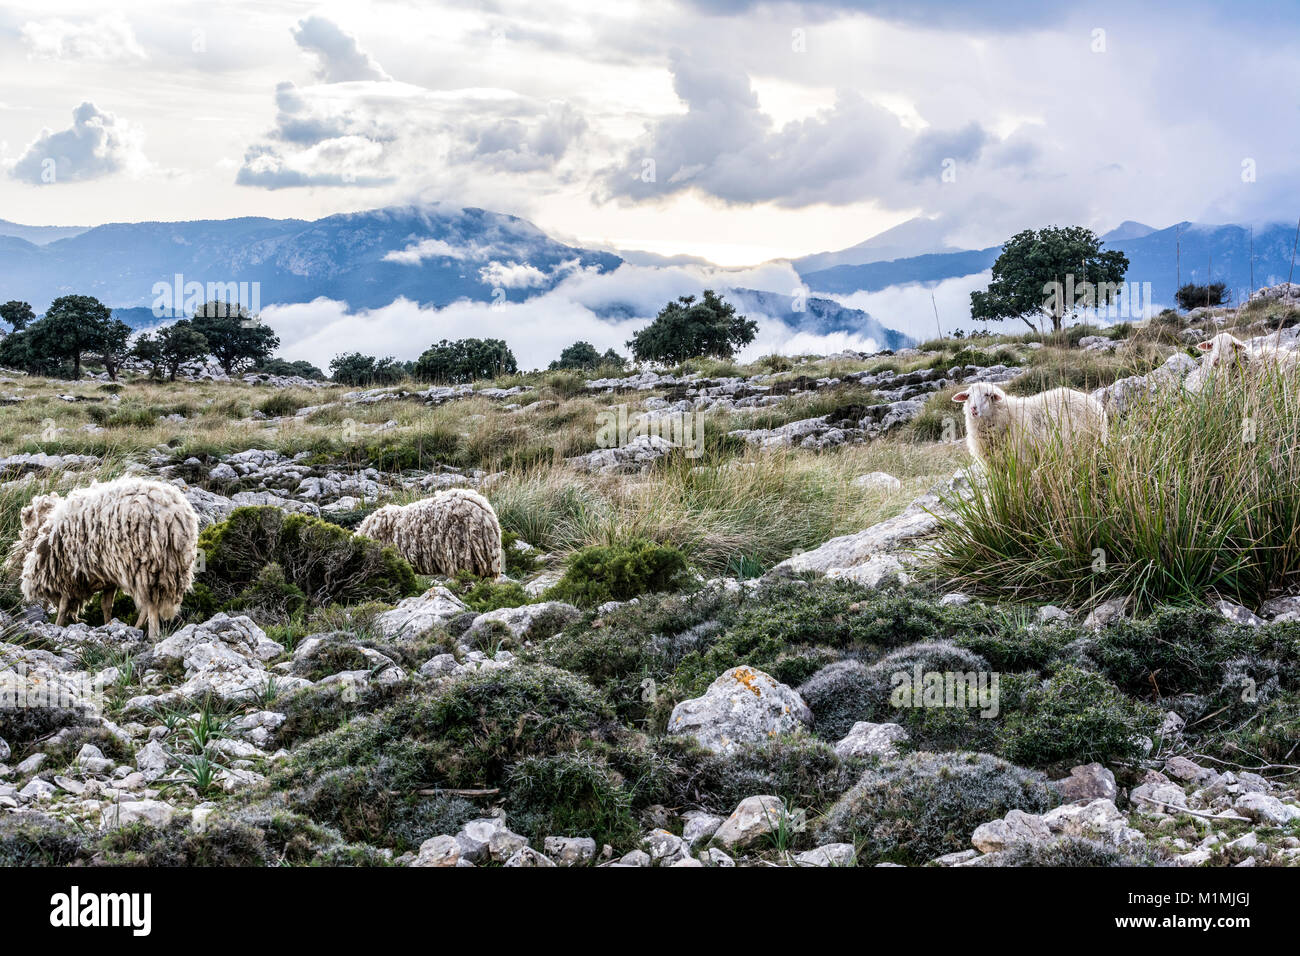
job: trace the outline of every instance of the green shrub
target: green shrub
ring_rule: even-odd
[[[886,861],[919,865],[941,855],[969,848],[971,834],[981,824],[1002,817],[1013,808],[1040,814],[1052,805],[1043,775],[1029,771],[984,753],[917,753],[886,762],[864,774],[861,780],[838,801],[816,827],[816,842],[851,842],[859,846],[859,864]]]
[[[161,827],[142,823],[136,823],[111,830],[101,839],[100,848],[103,860],[107,865],[161,867],[260,866],[268,862],[264,836],[259,830],[238,822],[217,817],[208,820],[202,830],[192,829],[187,821],[177,821]]]
[[[1078,764],[1096,761],[1107,763],[1130,760],[1142,756],[1141,734],[1153,734],[1159,722],[1156,710],[1125,697],[1101,675],[1067,664],[1042,685],[1027,692],[1019,708],[1008,715],[1001,734],[1003,751],[1009,759],[1027,765],[1044,767],[1056,764]]]
[[[500,785],[510,764],[522,758],[572,750],[586,740],[600,739],[613,714],[600,694],[582,679],[547,666],[518,664],[509,668],[481,672],[458,679],[434,696],[413,698],[351,722],[302,745],[284,772],[289,782],[301,775],[310,778],[334,769],[371,768],[371,776],[386,788],[402,792],[433,787],[468,788]]]
[[[479,613],[483,613],[497,609],[518,607],[530,603],[531,599],[520,584],[514,581],[498,581],[491,579],[477,577],[467,571],[461,571],[451,583],[451,590],[471,609]]]
[[[1195,396],[1176,386],[1136,397],[1128,413],[1112,423],[1107,443],[1079,443],[1066,452],[1042,455],[1005,454],[968,500],[953,499],[954,517],[942,523],[938,544],[939,572],[971,589],[1079,603],[1120,595],[1132,595],[1141,608],[1167,603],[1194,604],[1213,594],[1253,607],[1300,576],[1300,539],[1293,532],[1300,523],[1300,456],[1276,452],[1300,444],[1300,372],[1220,377]]]
[[[632,799],[620,775],[612,770],[602,758],[592,753],[573,752],[541,757],[527,757],[511,768],[506,785],[506,812],[512,829],[530,837],[536,847],[549,835],[592,837],[599,846],[607,843],[619,847],[636,845],[639,830],[631,811]]]
[[[286,391],[277,391],[257,405],[258,410],[270,417],[276,418],[294,416],[300,406],[298,402]]]
[[[625,601],[644,593],[680,590],[686,584],[688,572],[686,559],[679,550],[637,537],[623,544],[589,546],[578,551],[570,558],[562,579],[548,591],[548,599],[567,601],[580,607],[593,607],[609,601]]]
[[[420,591],[412,568],[395,550],[321,520],[267,506],[235,508],[227,520],[202,531],[199,541],[206,567],[196,578],[196,593],[186,600],[192,610],[211,603],[221,607],[236,607],[243,600],[270,600],[277,605],[319,607],[334,603],[347,604],[373,600],[391,603]],[[267,570],[269,565],[277,565],[279,570]]]
[[[7,813],[0,816],[0,867],[56,867],[67,866],[83,860],[89,855],[82,835],[64,823],[37,813],[13,815]]]

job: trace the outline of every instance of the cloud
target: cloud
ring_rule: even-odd
[[[148,59],[145,51],[137,40],[130,24],[119,11],[91,20],[70,21],[61,19],[53,19],[25,22],[22,28],[21,37],[32,58],[68,61],[131,62]]]
[[[377,186],[393,182],[392,176],[375,175],[368,172],[382,153],[381,145],[361,136],[344,136],[328,140],[296,153],[284,154],[271,145],[254,145],[246,151],[243,163],[236,176],[236,184],[275,189],[309,186]]]
[[[445,241],[436,239],[424,239],[403,249],[391,251],[383,256],[383,261],[393,262],[410,265],[418,265],[427,259],[444,258],[465,259],[471,255],[471,251],[464,248],[458,248]]]
[[[86,101],[73,110],[73,124],[70,128],[55,132],[45,128],[11,168],[9,174],[12,179],[38,185],[59,182],[70,182],[94,180],[123,171],[138,173],[150,166],[142,152],[137,132],[126,124],[120,123],[112,113],[100,111],[92,102]]]
[[[323,82],[334,83],[369,80],[380,81],[391,79],[386,72],[367,54],[360,49],[354,37],[346,33],[332,21],[317,15],[303,18],[292,31],[294,38],[300,48],[315,55],[318,61],[318,76]]]

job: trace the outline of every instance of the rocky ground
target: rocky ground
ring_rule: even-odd
[[[791,554],[756,573],[697,573],[670,592],[580,607],[549,595],[568,562],[512,536],[510,578],[487,586],[490,602],[463,581],[424,579],[414,597],[325,607],[293,620],[235,608],[188,617],[156,643],[120,621],[58,627],[12,598],[0,632],[0,864],[344,864],[425,866],[1296,865],[1300,856],[1300,595],[1248,609],[1226,603],[1135,616],[1123,600],[1080,608],[992,601],[945,587],[926,573],[926,548],[949,504],[980,476],[963,468],[917,496],[888,471],[862,472],[854,485],[895,502],[885,520]],[[732,422],[824,400],[817,414],[726,431],[725,440],[748,452],[815,454],[895,439],[920,425],[958,382],[1011,382],[1034,362],[1032,342],[987,362],[944,364],[945,352],[887,356],[901,368],[872,369],[870,356],[833,357],[863,367],[835,375],[652,373],[584,382],[581,400],[631,405],[633,417],[720,411]],[[492,493],[503,472],[463,465],[388,470],[360,461],[270,447],[190,457],[163,443],[130,456],[124,467],[178,484],[209,526],[243,506],[267,506],[352,526],[377,503],[462,484]],[[333,392],[287,417],[488,401],[499,415],[535,414],[546,399],[523,385]],[[902,707],[893,699],[894,674],[999,674],[997,714],[949,704]],[[94,477],[102,455],[24,451],[0,457],[0,474],[11,493]],[[557,467],[635,480],[675,453],[672,442],[656,435],[568,456]],[[1114,376],[1096,392],[1119,415],[1129,396],[1195,367],[1186,351],[1170,348],[1138,374]],[[1112,338],[1079,342],[1080,349],[1106,355]],[[1210,312],[1192,332],[1201,335],[1229,313]],[[283,419],[264,415],[255,426],[275,429]],[[361,423],[382,434],[387,420]]]

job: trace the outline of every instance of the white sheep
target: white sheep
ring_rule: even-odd
[[[500,526],[495,512],[487,499],[472,490],[458,488],[439,491],[433,496],[404,506],[387,505],[367,516],[358,529],[359,533],[395,548],[419,573],[452,576],[463,570],[483,577],[498,577],[503,573],[504,565]]]
[[[1092,435],[1105,442],[1108,426],[1106,413],[1100,402],[1084,393],[1066,388],[1058,388],[1023,398],[1011,396],[998,386],[990,383],[977,383],[953,396],[954,401],[964,405],[967,447],[974,458],[987,466],[990,453],[1012,444],[1020,448],[1043,444],[1056,435],[1065,444],[1085,435]]]
[[[1196,348],[1206,353],[1200,365],[1190,373],[1184,381],[1184,386],[1187,391],[1195,393],[1201,390],[1217,370],[1233,370],[1240,372],[1247,368],[1267,369],[1271,366],[1277,371],[1292,371],[1300,366],[1300,353],[1263,342],[1253,347],[1227,332],[1220,332],[1210,339],[1197,343]]]
[[[111,620],[112,603],[119,589],[132,598],[139,611],[136,627],[147,625],[150,639],[157,639],[161,620],[173,618],[192,583],[197,550],[198,516],[182,492],[170,484],[134,477],[125,477],[72,491],[66,498],[54,493],[35,497],[21,512],[21,533],[9,557],[10,564],[22,564],[22,593],[26,600],[57,607],[56,624],[62,626],[98,591],[105,622]]]

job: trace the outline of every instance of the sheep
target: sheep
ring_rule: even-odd
[[[1233,369],[1239,371],[1247,367],[1266,368],[1271,364],[1277,371],[1291,371],[1300,366],[1300,353],[1263,342],[1253,347],[1226,332],[1221,332],[1210,339],[1197,343],[1196,348],[1201,351],[1207,353],[1199,367],[1191,372],[1184,381],[1184,388],[1191,393],[1199,392],[1218,369]]]
[[[101,606],[106,624],[111,619],[112,603],[119,589],[132,598],[140,612],[135,627],[147,626],[150,640],[157,640],[162,620],[174,617],[193,581],[198,539],[198,517],[182,492],[170,484],[128,476],[74,490],[65,498],[55,493],[36,497],[22,511],[20,536],[9,556],[9,565],[22,565],[21,589],[25,600],[57,607],[56,625],[63,626],[97,592],[101,592]]]
[[[1105,409],[1097,400],[1081,392],[1065,388],[1054,389],[1026,398],[1012,397],[995,384],[977,383],[953,396],[954,401],[964,405],[967,447],[974,458],[987,467],[990,454],[1014,441],[1020,447],[1044,442],[1057,433],[1062,441],[1068,443],[1083,435],[1094,435],[1102,441],[1106,440],[1108,425]]]
[[[458,488],[439,491],[433,496],[404,506],[387,505],[367,516],[358,529],[359,533],[396,549],[418,573],[452,576],[463,570],[484,577],[498,577],[503,573],[504,565],[500,525],[491,504],[483,496],[471,490]]]

